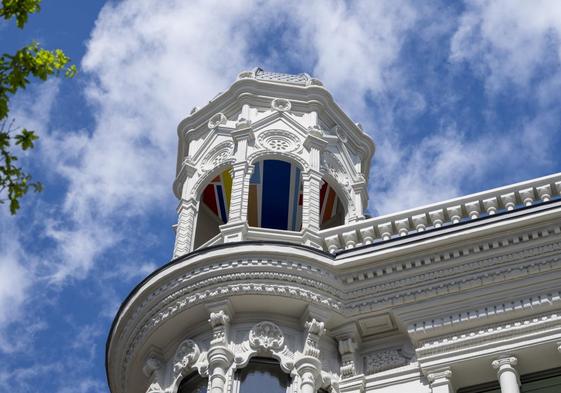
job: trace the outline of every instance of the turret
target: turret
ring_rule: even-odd
[[[196,249],[216,244],[249,240],[274,240],[304,244],[316,248],[322,248],[318,231],[363,219],[368,198],[367,180],[375,143],[343,112],[320,82],[306,74],[292,75],[268,72],[258,69],[240,74],[236,82],[225,92],[220,94],[201,109],[195,108],[178,126],[179,141],[176,179],[174,183],[174,191],[179,200],[174,257],[178,257]]]

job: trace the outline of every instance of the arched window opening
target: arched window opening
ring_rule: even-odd
[[[329,185],[327,181],[323,180],[320,190],[320,229],[326,229],[345,224],[345,211],[343,203],[338,196],[334,188]]]
[[[215,236],[220,232],[219,226],[228,222],[228,217],[231,197],[232,183],[232,174],[230,168],[212,179],[210,183],[206,186],[201,195],[201,200],[199,207],[195,237],[194,247],[197,248]]]
[[[182,380],[178,389],[178,393],[207,393],[208,379],[201,376],[197,373],[193,373]]]
[[[300,231],[302,223],[302,195],[303,189],[302,184],[301,171],[299,167],[289,162],[278,160],[264,160],[255,163],[253,172],[250,181],[248,207],[248,222],[250,226],[283,230]]]
[[[253,358],[245,368],[239,370],[236,374],[237,384],[239,388],[238,393],[286,393],[291,383],[290,375],[283,372],[278,362],[272,359],[264,358]]]

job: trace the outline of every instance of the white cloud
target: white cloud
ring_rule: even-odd
[[[520,87],[528,87],[536,73],[548,65],[558,70],[561,46],[561,3],[555,0],[519,1],[505,0],[485,1],[481,0],[468,3],[466,12],[462,15],[458,29],[452,39],[450,58],[454,61],[466,61],[487,80],[488,86],[492,91],[499,89],[506,83],[513,83]]]
[[[262,63],[276,70],[291,61],[310,66],[310,59],[317,59],[315,70],[304,69],[324,78],[347,106],[362,105],[363,94],[369,90],[383,91],[392,75],[391,66],[398,56],[400,41],[414,19],[414,12],[406,3],[384,2],[375,4],[365,1],[349,5],[341,1],[321,2],[285,2],[274,0],[257,3],[242,0],[229,2],[197,1],[193,2],[142,0],[107,4],[100,13],[81,67],[92,79],[86,90],[88,99],[95,109],[96,126],[91,132],[53,133],[46,144],[46,155],[69,184],[61,219],[48,221],[46,234],[57,241],[60,261],[52,277],[58,283],[68,277],[83,277],[94,266],[96,258],[128,236],[125,220],[142,216],[160,206],[167,206],[171,210],[175,204],[170,188],[174,175],[177,138],[175,127],[194,105],[202,105],[233,82],[238,72]],[[283,32],[274,51],[257,53],[258,40],[274,40],[275,28]]]
[[[13,237],[13,227],[8,229],[6,223],[10,218],[0,215],[1,221],[5,223],[0,225],[0,231],[3,235],[0,238],[0,329],[10,322],[17,318],[22,305],[26,298],[26,293],[33,279],[32,273],[24,266],[25,259],[25,255],[19,244],[19,239]]]

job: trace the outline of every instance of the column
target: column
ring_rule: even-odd
[[[192,249],[194,240],[194,231],[195,217],[198,210],[198,202],[193,197],[187,200],[183,199],[181,200],[177,210],[178,214],[178,222],[176,228],[176,236],[173,255],[173,259],[189,253]]]
[[[320,228],[320,198],[321,172],[314,170],[310,170],[302,175],[303,187],[303,197],[302,218],[303,228],[314,232],[318,232]]]
[[[492,367],[497,370],[497,374],[499,381],[502,393],[521,393],[519,388],[520,384],[519,377],[517,370],[513,367],[517,365],[517,358],[512,356],[506,356],[498,359],[492,362]]]
[[[310,167],[307,172],[302,174],[303,186],[303,207],[302,226],[304,233],[304,244],[318,248],[322,248],[321,240],[317,234],[320,228],[320,188],[322,177],[320,170],[321,159],[320,155],[322,150],[327,146],[328,142],[323,139],[321,131],[314,129],[309,129],[309,133],[303,145],[308,149]]]
[[[228,223],[232,223],[246,221],[246,217],[243,214],[243,197],[248,191],[244,189],[245,181],[248,170],[248,164],[245,162],[234,163],[232,170],[232,185],[231,198],[229,212]]]
[[[247,162],[248,145],[254,140],[254,134],[251,127],[251,123],[247,118],[248,107],[245,104],[240,119],[236,124],[236,128],[231,134],[236,145],[235,152],[235,162],[232,166],[232,187],[230,204],[228,218],[228,222],[220,227],[224,243],[242,241],[246,238],[247,230],[247,207],[250,171],[250,167]]]
[[[228,315],[222,310],[215,312],[211,312],[209,322],[213,331],[213,337],[210,343],[210,348],[208,353],[209,369],[209,377],[210,393],[224,393],[226,384],[226,375],[233,361],[233,355],[228,346],[228,331],[230,319]]]
[[[441,369],[435,370],[428,374],[427,378],[430,384],[431,390],[432,393],[453,393],[454,389],[451,382],[452,372],[450,368],[445,368]]]
[[[319,359],[320,352],[319,345],[320,337],[325,333],[324,322],[319,322],[315,319],[312,320],[305,323],[305,328],[307,332],[304,348],[302,353],[295,360],[295,368],[301,379],[299,393],[315,393],[320,386],[321,382],[321,363]]]

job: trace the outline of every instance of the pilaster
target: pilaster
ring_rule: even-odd
[[[364,208],[366,204],[367,200],[366,181],[361,181],[355,183],[351,185],[351,194],[352,202],[351,202],[354,206],[354,211],[350,211],[351,214],[348,214],[348,221],[353,222],[358,221],[364,219]],[[351,207],[349,206],[349,211]]]
[[[173,259],[186,254],[192,250],[194,233],[195,218],[198,210],[199,202],[193,198],[187,199],[189,200],[182,199],[178,207],[178,222],[176,228],[176,236],[173,255]]]

